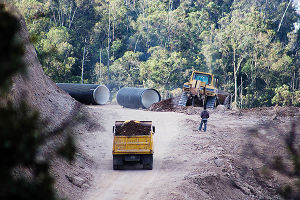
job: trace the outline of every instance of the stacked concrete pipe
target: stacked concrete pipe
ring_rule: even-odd
[[[117,94],[117,100],[118,104],[124,107],[131,108],[148,108],[154,103],[160,102],[161,98],[160,93],[156,90],[155,89],[141,88],[128,87],[124,87],[119,90]]]
[[[110,92],[108,88],[104,85],[92,84],[82,84],[62,83],[57,83],[56,85],[60,88],[66,92],[70,94],[71,97],[82,103],[87,105],[92,104],[97,105],[95,104],[101,105],[106,104],[109,100],[110,96]]]

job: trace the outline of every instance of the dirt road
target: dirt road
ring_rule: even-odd
[[[270,116],[265,116],[260,113],[241,113],[219,109],[212,111],[208,124],[208,129],[206,133],[197,131],[200,119],[198,115],[189,115],[173,112],[153,112],[141,110],[126,109],[116,105],[90,106],[92,110],[102,116],[101,124],[105,127],[105,131],[93,133],[94,137],[87,137],[85,150],[96,163],[97,168],[91,186],[83,199],[90,200],[100,200],[169,199],[175,200],[192,199],[277,199],[274,177],[265,178],[253,173],[263,167],[262,162],[249,159],[251,167],[243,167],[244,156],[243,151],[248,139],[247,133],[249,129],[260,126],[264,123],[270,121]],[[141,170],[139,166],[127,167],[123,170],[112,170],[112,143],[113,139],[112,128],[115,120],[129,120],[127,119],[146,120],[152,120],[157,129],[154,138],[155,151],[154,156],[154,170]],[[271,143],[276,144],[276,151],[281,148],[277,135],[273,134],[268,137]],[[282,128],[286,125],[279,121],[275,121]],[[268,131],[262,129],[266,137]],[[273,150],[268,146],[271,152]]]
[[[140,110],[127,109],[116,106],[107,106],[98,108],[100,113],[107,116],[102,123],[107,131],[100,134],[97,142],[102,147],[99,151],[99,158],[97,161],[99,164],[99,168],[96,176],[94,185],[87,195],[86,199],[93,200],[98,200],[103,199],[107,200],[112,199],[116,200],[119,199],[149,199],[158,192],[166,193],[166,195],[176,187],[177,181],[183,179],[186,169],[176,163],[184,163],[187,158],[176,158],[178,149],[178,139],[182,133],[180,127],[180,122],[186,118],[185,114],[151,112]],[[113,137],[112,132],[112,127],[115,120],[129,120],[127,119],[146,120],[152,120],[154,125],[157,127],[154,137],[155,152],[154,155],[154,170],[140,170],[140,166],[129,166],[125,168],[125,170],[116,171],[112,170],[112,141]]]

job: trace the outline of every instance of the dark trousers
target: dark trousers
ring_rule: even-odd
[[[204,132],[206,132],[207,122],[207,120],[203,120],[202,118],[201,123],[199,129],[201,131],[203,123],[204,125],[204,130],[203,128]]]

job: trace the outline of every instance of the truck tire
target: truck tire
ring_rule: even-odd
[[[143,158],[143,169],[150,170],[154,169],[153,168],[153,155],[144,155]]]
[[[154,169],[153,168],[153,164],[152,163],[150,164],[143,165],[143,169],[150,170]]]
[[[118,170],[119,169],[118,165],[113,165],[113,170]]]
[[[123,166],[123,161],[122,156],[118,155],[113,155],[113,168],[114,170],[118,170],[121,169],[122,164]]]

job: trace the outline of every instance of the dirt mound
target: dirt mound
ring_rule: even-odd
[[[292,117],[299,116],[300,114],[300,109],[299,107],[295,107],[289,106],[291,107],[278,107],[280,108],[274,107],[274,111],[275,110],[277,115],[281,117]]]
[[[173,97],[175,98],[170,98],[159,102],[151,105],[151,107],[147,110],[151,111],[162,112],[173,112],[184,113],[188,115],[195,115],[200,114],[203,109],[202,107],[182,106],[177,106],[178,97]]]
[[[116,127],[116,135],[128,136],[143,135],[149,135],[151,130],[151,125],[147,124],[140,123],[133,120],[130,121],[125,123],[118,127]]]
[[[147,110],[154,111],[162,111],[166,112],[175,111],[176,106],[175,105],[173,101],[173,98],[168,98],[170,99],[163,100],[159,102],[152,104],[150,108]]]

